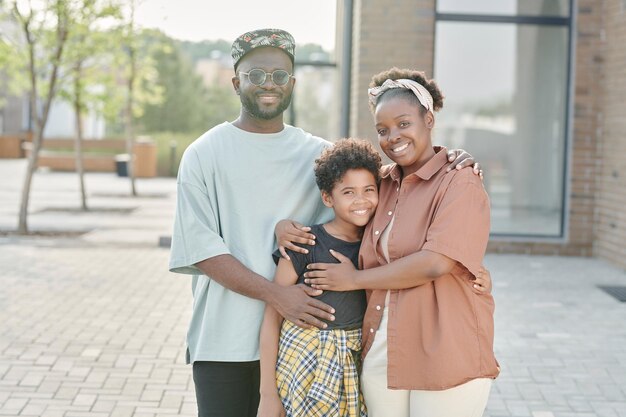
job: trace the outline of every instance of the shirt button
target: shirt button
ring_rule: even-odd
[[[375,231],[374,233],[375,235],[379,235],[380,232],[379,231]]]
[[[388,214],[389,215],[391,216],[392,215],[392,211],[389,211]]]
[[[372,328],[370,328],[370,333],[374,333],[374,329]]]
[[[376,310],[381,310],[381,306],[379,305],[377,305],[376,308]]]

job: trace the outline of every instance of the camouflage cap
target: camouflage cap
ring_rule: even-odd
[[[281,29],[259,29],[244,33],[233,42],[231,50],[231,55],[233,59],[234,68],[236,69],[239,62],[248,52],[260,47],[274,47],[279,49],[286,53],[292,62],[294,62],[295,46],[295,41],[291,34]]]

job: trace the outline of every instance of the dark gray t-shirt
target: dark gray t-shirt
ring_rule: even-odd
[[[354,265],[358,268],[358,257],[360,242],[348,242],[337,238],[329,234],[321,224],[311,226],[311,233],[316,236],[316,245],[298,245],[309,249],[309,254],[296,253],[290,250],[286,250],[298,276],[297,284],[304,283],[304,278],[303,274],[307,271],[306,266],[311,263],[338,263],[338,260],[328,251],[331,249],[342,254],[350,259]],[[328,325],[327,329],[339,328],[350,329],[361,327],[367,303],[364,289],[344,292],[325,291],[317,298],[336,309],[334,322],[326,322]],[[274,260],[277,264],[281,254],[276,250],[273,254]]]

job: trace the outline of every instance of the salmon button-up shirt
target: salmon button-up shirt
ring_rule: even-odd
[[[388,388],[393,389],[424,390],[444,390],[474,379],[484,377],[495,378],[500,372],[493,351],[494,326],[493,322],[494,302],[490,294],[475,294],[472,281],[481,266],[489,237],[490,219],[489,200],[480,178],[469,169],[445,171],[448,164],[446,149],[441,147],[432,158],[417,171],[402,179],[400,167],[394,164],[384,167],[376,214],[364,232],[359,258],[361,269],[373,268],[386,264],[379,242],[380,236],[393,217],[394,221],[388,237],[388,250],[390,262],[422,250],[437,252],[458,262],[451,272],[421,286],[400,290],[391,290],[388,307]],[[365,358],[378,330],[385,304],[386,290],[368,291],[368,304],[363,327],[363,354]]]

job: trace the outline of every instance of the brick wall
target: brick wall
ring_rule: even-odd
[[[603,111],[602,139],[598,144],[599,163],[598,170],[598,179],[595,209],[595,224],[594,255],[626,268],[626,96],[626,0],[605,0],[604,17],[605,45],[603,62],[605,87],[602,99]]]
[[[354,0],[352,83],[350,135],[367,138],[377,143],[373,126],[373,119],[368,106],[367,90],[371,77],[375,74],[394,66],[402,68],[417,68],[425,71],[432,77],[434,34],[434,0]]]

